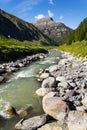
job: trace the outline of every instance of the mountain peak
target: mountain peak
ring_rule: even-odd
[[[55,21],[52,19],[54,18],[49,17],[47,18],[42,18],[33,23],[33,24],[42,23],[47,23]]]
[[[59,23],[58,21],[58,23],[53,20],[54,19],[50,17],[48,18],[43,18],[39,20],[38,20],[32,24],[35,26],[46,35],[50,38],[54,40],[55,41],[59,42],[67,36],[72,30],[73,29],[71,29],[62,23]]]

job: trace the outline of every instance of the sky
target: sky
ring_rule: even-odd
[[[52,17],[53,18],[55,22],[61,22],[73,29],[76,29],[79,25],[81,21],[83,21],[84,18],[87,18],[87,0],[0,0],[0,8],[5,11],[18,17],[30,23],[34,22],[42,18],[48,17]]]

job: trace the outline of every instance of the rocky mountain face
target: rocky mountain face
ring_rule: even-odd
[[[68,27],[62,23],[58,23],[54,22],[55,21],[51,18],[45,18],[41,19],[33,23],[33,25],[34,25],[41,31],[50,38],[57,42],[58,42],[62,41],[65,37],[69,35],[72,30],[72,29]]]
[[[9,14],[6,12],[0,9],[0,36],[3,36],[7,38],[11,38],[16,39],[22,41],[26,40],[29,41],[35,41],[46,42],[47,44],[50,43],[50,39],[41,32],[33,25],[18,18],[10,14]]]

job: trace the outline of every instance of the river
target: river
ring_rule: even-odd
[[[24,107],[28,105],[28,104],[32,104],[34,109],[30,116],[42,114],[43,113],[41,101],[41,98],[35,95],[35,91],[39,88],[41,84],[37,82],[36,77],[39,69],[42,68],[44,69],[50,66],[51,65],[56,64],[58,61],[58,57],[61,57],[61,53],[55,50],[51,50],[46,58],[42,60],[35,62],[32,63],[23,68],[19,71],[11,74],[8,78],[7,82],[3,84],[0,85],[0,113],[1,115],[8,105],[10,105],[19,110]],[[8,119],[2,118],[4,119],[0,119],[0,130],[13,130],[15,123],[18,122],[19,119],[18,118],[12,119]]]

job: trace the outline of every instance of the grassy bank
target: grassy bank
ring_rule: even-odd
[[[74,42],[70,45],[67,45],[65,44],[59,47],[58,46],[58,50],[63,50],[61,51],[69,52],[75,56],[80,57],[87,57],[87,41],[80,41],[82,42],[77,41],[79,42]]]
[[[25,42],[21,42],[17,40],[11,39],[0,38],[0,61],[5,61],[14,60],[18,58],[21,58],[25,56],[39,53],[46,53],[48,49],[49,48],[42,46],[44,47],[42,47],[38,45],[34,42],[30,42],[26,41]]]

